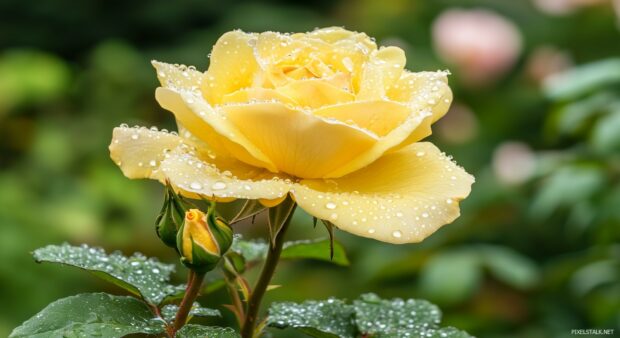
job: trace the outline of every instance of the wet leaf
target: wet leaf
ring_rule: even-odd
[[[207,337],[210,338],[237,338],[241,336],[233,329],[231,328],[214,327],[197,325],[193,324],[188,324],[190,325],[185,325],[182,329],[177,332],[176,337],[179,338],[203,338]]]
[[[243,240],[241,236],[237,235],[233,238],[233,243],[231,247],[231,250],[238,253],[242,255],[246,262],[259,261],[265,259],[265,258],[269,249],[269,244],[262,240]]]
[[[348,266],[349,262],[344,247],[338,242],[334,241],[333,246],[333,259],[330,258],[330,239],[318,239],[316,240],[306,240],[291,242],[285,242],[281,256],[281,259],[313,259],[331,262],[338,265],[344,266]],[[240,254],[245,258],[246,262],[251,262],[263,260],[266,258],[269,246],[265,241],[259,240],[254,240],[248,241],[242,240],[240,236],[236,236],[232,246],[232,250]]]
[[[219,310],[215,309],[208,308],[202,307],[199,303],[195,302],[192,307],[190,311],[189,316],[203,317],[221,317],[221,314]],[[173,321],[179,308],[179,306],[175,304],[169,304],[164,306],[161,310],[161,314],[165,320],[169,322]]]
[[[312,337],[329,338],[352,338],[356,336],[356,331],[353,319],[354,311],[352,306],[346,304],[341,300],[333,299],[329,299],[324,301],[306,301],[302,303],[285,302],[272,304],[269,310],[268,325],[273,327],[282,328],[292,327]]]
[[[350,305],[341,300],[335,299],[329,299],[325,301],[306,301],[302,303],[285,302],[281,303],[273,303],[269,311],[268,325],[277,328],[294,328],[312,337],[329,338],[339,337],[343,338],[365,336],[376,338],[430,337],[469,338],[467,333],[451,327],[440,328],[441,313],[438,307],[424,300],[404,300],[400,299],[384,300],[373,294],[364,294]]]
[[[316,240],[305,240],[285,243],[281,256],[282,259],[315,259],[329,262],[343,266],[347,266],[350,264],[343,246],[339,242],[335,241],[333,243],[333,259],[330,255],[331,241],[328,239],[320,239]]]
[[[354,301],[355,317],[358,329],[364,334],[369,334],[373,337],[389,338],[414,337],[471,337],[467,334],[454,328],[441,328],[438,326],[441,320],[441,313],[438,307],[424,300],[416,300],[412,299],[404,300],[400,299],[384,300],[373,294],[364,294],[359,299]]]
[[[174,270],[174,265],[162,263],[153,258],[148,258],[140,253],[136,253],[129,257],[123,256],[119,251],[108,254],[101,248],[90,247],[86,245],[74,246],[67,244],[51,245],[34,251],[33,256],[37,262],[44,262],[57,263],[77,267],[88,271],[95,275],[116,285],[142,298],[150,304],[160,304],[167,296],[176,294],[185,288],[182,286],[174,286],[169,284],[170,275]]]
[[[93,293],[91,294],[81,294],[58,300],[50,304],[35,316],[25,322],[11,333],[10,338],[26,337],[35,338],[47,338],[96,337],[120,337],[130,334],[142,333],[149,334],[155,334],[163,332],[163,323],[155,318],[146,305],[136,298],[125,296],[115,296],[103,293]]]

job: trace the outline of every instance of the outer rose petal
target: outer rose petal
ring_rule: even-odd
[[[430,126],[431,122],[431,113],[427,111],[423,111],[416,114],[412,114],[400,125],[385,136],[380,138],[378,142],[370,149],[360,154],[355,158],[351,160],[344,165],[324,176],[327,178],[340,177],[356,171],[370,164],[381,157],[387,152],[398,147],[407,140],[411,139],[415,139],[419,140],[431,134]]]
[[[430,72],[410,73],[405,71],[397,82],[388,92],[389,98],[403,104],[407,105],[412,113],[405,122],[380,139],[374,147],[343,167],[329,174],[325,177],[339,177],[350,173],[371,163],[380,157],[386,152],[397,150],[410,144],[421,140],[431,134],[431,124],[446,113],[452,100],[452,93],[447,84],[447,72]]]
[[[276,166],[278,170],[298,177],[311,178],[319,178],[331,171],[344,165],[360,154],[371,148],[377,141],[376,136],[364,130],[347,125],[337,121],[329,121],[313,115],[296,110],[280,103],[257,103],[246,105],[229,105],[217,107],[221,112],[226,115],[228,120],[232,121],[245,137],[263,152]]]
[[[250,34],[235,30],[224,34],[218,40],[214,46],[210,58],[210,64],[208,69],[205,73],[203,82],[201,88],[204,96],[210,104],[214,104],[219,103],[222,97],[241,88],[248,87],[253,83],[255,74],[260,69],[254,56],[254,51],[251,45],[251,41],[256,38],[256,34]]]
[[[315,217],[328,220],[342,230],[358,235],[392,243],[405,243],[418,242],[427,237],[443,225],[451,222],[460,215],[458,202],[469,194],[474,178],[454,163],[430,143],[416,143],[397,152],[392,152],[365,168],[341,178],[329,180],[303,180],[291,190],[299,206]]]
[[[162,87],[156,90],[156,98],[162,107],[170,111],[175,115],[177,122],[196,137],[208,144],[213,151],[220,154],[232,154],[241,160],[254,165],[274,170],[276,168],[262,154],[238,133],[236,138],[234,126],[217,115],[210,105],[205,101],[197,91],[202,83],[201,73],[193,69],[182,66],[153,61],[152,63],[155,68]]]
[[[287,194],[291,184],[287,177],[281,175],[277,176],[262,169],[250,166],[231,158],[215,156],[202,149],[196,149],[190,141],[173,134],[141,128],[118,127],[114,129],[112,142],[110,146],[111,157],[119,166],[126,176],[133,179],[142,178],[149,178],[158,180],[162,182],[168,180],[186,196],[195,197],[201,195],[207,198],[213,197],[219,200],[228,201],[236,198],[276,200]]]
[[[440,71],[436,72],[421,72],[413,73],[405,71],[394,85],[388,90],[388,97],[393,100],[406,104],[414,110],[419,110],[428,109],[432,111],[433,115],[432,121],[433,123],[446,114],[450,106],[452,99],[452,93],[448,85],[447,72]]]

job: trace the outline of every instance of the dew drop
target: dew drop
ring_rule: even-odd
[[[138,134],[132,134],[131,139],[136,140],[140,137],[139,136]]]
[[[421,151],[420,151],[416,153],[416,156],[419,157],[423,157],[425,154],[425,152]]]
[[[429,217],[429,214],[427,212],[423,212],[425,213],[422,213],[422,217],[427,218]]]
[[[332,210],[336,209],[337,205],[333,202],[329,202],[325,204],[325,207],[328,209]]]
[[[190,184],[190,188],[193,189],[198,190],[202,189],[202,184],[201,184],[198,182],[193,182]]]
[[[402,232],[398,230],[394,230],[396,231],[393,231],[392,236],[396,238],[401,238],[402,236]]]
[[[217,181],[210,187],[214,190],[222,190],[226,188],[227,187],[225,183],[220,181]]]
[[[368,231],[369,234],[373,234],[377,231],[376,230],[372,228],[368,230]]]
[[[158,163],[154,160],[151,160],[150,162],[149,160],[149,164],[151,167],[155,167],[157,164]]]
[[[447,204],[452,204],[453,202],[454,201],[450,198],[446,199],[446,201]]]

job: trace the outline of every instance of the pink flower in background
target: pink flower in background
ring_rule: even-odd
[[[482,85],[493,81],[509,70],[513,66],[519,55],[522,47],[522,40],[520,32],[514,24],[503,17],[491,11],[480,9],[469,10],[451,9],[442,13],[433,24],[432,31],[434,44],[436,51],[443,60],[456,68],[464,81],[472,85]]]
[[[492,164],[493,171],[498,180],[503,183],[509,185],[518,185],[524,183],[533,175],[536,168],[536,157],[534,153],[527,144],[516,141],[511,142],[505,142],[499,145],[495,150],[493,155]]]

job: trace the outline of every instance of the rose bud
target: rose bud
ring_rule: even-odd
[[[181,262],[188,267],[195,270],[206,271],[212,270],[230,247],[233,239],[233,232],[229,225],[221,218],[215,215],[215,209],[212,205],[206,214],[197,209],[191,209],[186,212],[183,224],[177,235],[177,248],[181,256]]]
[[[184,201],[182,197],[176,193],[170,185],[166,185],[166,193],[164,203],[155,223],[156,227],[156,232],[158,236],[166,245],[176,249],[176,241],[177,233],[183,222],[186,210],[190,208],[188,204]]]

